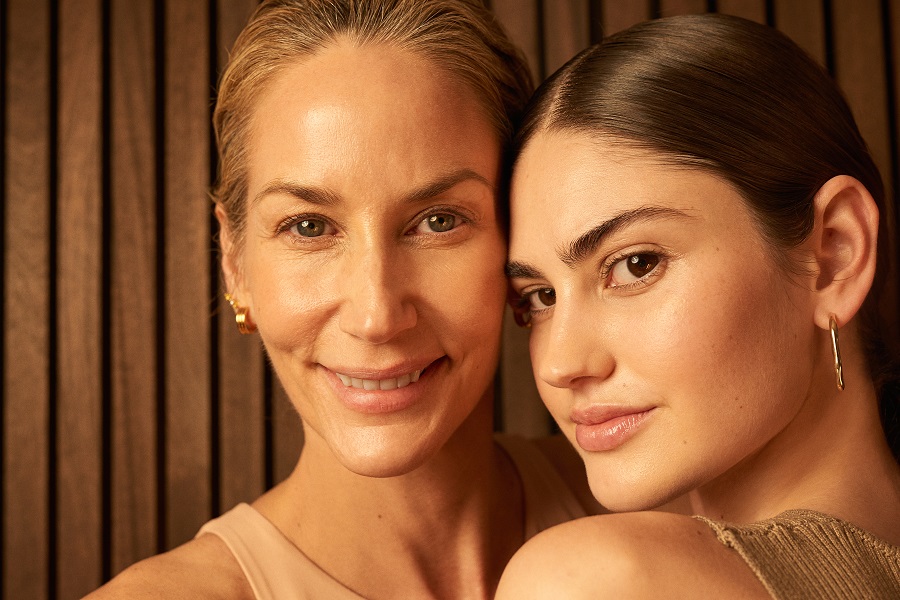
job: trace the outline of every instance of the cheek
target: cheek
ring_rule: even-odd
[[[312,333],[309,322],[325,312],[332,303],[338,283],[338,270],[328,265],[327,261],[318,260],[313,257],[292,257],[254,256],[246,264],[246,281],[253,303],[253,317],[267,346],[273,347],[292,345],[298,341],[297,337]],[[289,324],[297,324],[297,326],[285,326]]]

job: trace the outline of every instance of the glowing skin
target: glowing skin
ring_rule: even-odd
[[[267,87],[256,108],[250,153],[247,234],[231,265],[236,296],[249,307],[276,372],[303,419],[306,433],[306,454],[330,452],[351,472],[376,476],[400,475],[422,464],[458,432],[478,404],[490,402],[506,288],[502,273],[506,245],[496,217],[495,193],[499,169],[499,142],[471,91],[419,57],[390,48],[369,45],[362,49],[341,42],[282,70]]]
[[[809,293],[779,270],[738,194],[729,184],[705,172],[665,164],[659,157],[579,134],[543,132],[530,140],[517,164],[512,187],[512,232],[508,270],[514,287],[532,307],[531,354],[540,393],[560,427],[585,460],[592,491],[600,502],[614,511],[649,509],[695,488],[714,484],[740,464],[762,459],[779,436],[785,436],[810,395],[807,386],[814,370],[817,330],[810,317]]]

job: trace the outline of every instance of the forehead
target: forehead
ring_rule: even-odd
[[[573,131],[541,131],[530,140],[520,155],[515,167],[511,189],[511,226],[510,255],[515,260],[525,259],[539,252],[541,247],[562,247],[592,227],[624,212],[649,207],[670,208],[696,215],[701,223],[731,228],[729,223],[750,222],[748,212],[737,191],[727,182],[702,170],[674,164],[661,154],[639,149],[617,141]]]
[[[473,90],[433,63],[413,53],[388,45],[355,45],[344,40],[281,69],[264,90],[253,113],[249,156],[250,188],[258,186],[270,178],[298,176],[319,179],[348,173],[386,176],[386,170],[399,181],[416,181],[427,175],[423,171],[456,168],[462,165],[474,168],[473,161],[490,170],[499,157],[499,141]]]

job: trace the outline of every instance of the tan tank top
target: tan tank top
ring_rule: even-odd
[[[833,599],[837,600],[884,599],[900,600],[900,549],[847,522],[815,511],[805,510],[789,510],[770,519],[744,526],[713,521],[699,516],[695,517],[709,525],[723,544],[737,551],[763,584],[773,598],[780,600],[797,599]]]
[[[223,515],[203,525],[197,535],[212,534],[222,539],[236,559],[244,573],[257,600],[317,599],[358,600],[363,598],[340,583],[315,564],[295,546],[270,522],[251,506],[242,503]],[[586,512],[565,482],[546,457],[531,441],[516,436],[496,436],[497,441],[510,457],[518,472],[523,485],[526,539],[551,526],[576,518],[586,516]]]

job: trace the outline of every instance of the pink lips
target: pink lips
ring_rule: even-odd
[[[576,441],[583,450],[591,452],[609,451],[619,447],[635,435],[641,426],[654,409],[646,408],[596,406],[591,406],[586,408],[572,410],[571,419],[576,425]]]

